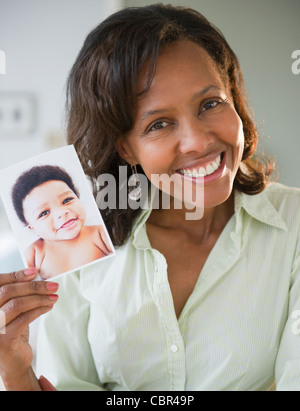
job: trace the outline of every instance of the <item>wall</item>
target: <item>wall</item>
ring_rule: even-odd
[[[4,51],[6,56],[6,75],[0,74],[0,96],[8,92],[28,92],[34,97],[36,104],[35,129],[28,133],[0,133],[0,169],[53,147],[65,144],[63,128],[64,128],[63,117],[65,98],[65,83],[68,73],[87,34],[108,15],[115,11],[119,8],[119,0],[0,0],[0,50]],[[8,225],[1,204],[0,209],[0,230]]]

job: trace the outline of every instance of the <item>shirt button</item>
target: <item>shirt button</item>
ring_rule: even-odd
[[[176,353],[178,350],[178,346],[174,344],[173,345],[172,344],[170,348],[171,352]]]

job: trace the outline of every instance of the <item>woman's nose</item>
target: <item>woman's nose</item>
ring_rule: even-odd
[[[210,146],[213,146],[215,139],[213,132],[205,126],[201,124],[198,118],[193,117],[185,120],[178,129],[179,139],[178,149],[182,154],[186,154],[190,153],[195,152],[202,154],[207,152],[210,150]]]

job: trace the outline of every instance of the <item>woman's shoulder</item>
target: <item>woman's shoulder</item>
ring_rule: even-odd
[[[287,186],[280,183],[272,183],[268,185],[265,190],[265,193],[276,208],[280,209],[280,205],[282,206],[286,206],[288,205],[298,209],[300,202],[300,188],[292,187]]]
[[[267,185],[265,189],[260,194],[251,195],[242,193],[237,195],[236,200],[236,211],[241,206],[253,217],[258,220],[271,226],[282,228],[289,233],[293,232],[296,233],[299,231],[300,223],[300,188],[289,187],[280,183],[274,182]]]
[[[272,183],[268,185],[263,193],[267,196],[272,205],[287,224],[288,227],[295,227],[295,225],[299,227],[300,223],[300,188],[292,187],[287,186],[280,183]]]
[[[295,187],[291,187],[278,182],[274,182],[267,185],[265,191],[269,193],[272,193],[276,195],[280,195],[287,196],[291,195],[299,198],[300,201],[300,188]]]

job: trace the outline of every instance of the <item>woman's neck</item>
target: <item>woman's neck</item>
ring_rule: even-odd
[[[200,219],[188,220],[186,214],[194,212],[183,207],[180,209],[176,209],[170,204],[170,209],[163,209],[153,210],[147,222],[147,223],[155,225],[162,228],[181,230],[193,236],[195,236],[201,241],[205,241],[211,234],[220,233],[234,213],[234,193],[232,193],[228,199],[223,203],[213,207],[204,209],[203,215]]]

